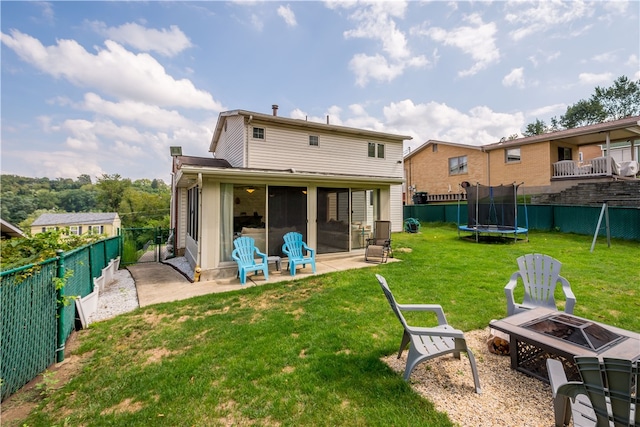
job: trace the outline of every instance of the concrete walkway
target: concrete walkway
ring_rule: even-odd
[[[212,293],[232,291],[274,282],[287,281],[308,277],[313,275],[309,266],[303,269],[299,269],[294,278],[286,271],[269,271],[269,280],[265,281],[262,275],[254,275],[247,278],[247,282],[243,287],[237,278],[223,280],[192,282],[170,265],[154,262],[133,264],[127,267],[135,282],[137,290],[140,307],[165,302],[175,301]],[[364,255],[330,255],[316,258],[316,275],[343,270],[376,266],[377,264],[364,261]],[[397,260],[389,257],[389,263]]]

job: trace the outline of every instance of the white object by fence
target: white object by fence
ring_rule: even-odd
[[[91,323],[90,321],[91,315],[97,312],[100,290],[113,281],[114,279],[115,272],[119,269],[120,257],[111,260],[109,264],[103,269],[100,277],[94,278],[94,287],[93,292],[84,297],[79,296],[75,299],[76,307],[83,329],[85,328]]]

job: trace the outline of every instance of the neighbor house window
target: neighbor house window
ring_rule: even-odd
[[[102,234],[104,229],[104,226],[100,225],[92,225],[94,226],[90,226],[89,231],[90,234]]]
[[[377,157],[378,158],[385,158],[385,148],[384,144],[378,144],[370,142],[368,144],[368,157],[373,158]]]
[[[451,175],[466,174],[468,170],[467,169],[467,155],[457,157],[449,158],[449,174]]]
[[[432,152],[434,152],[434,153],[438,152],[438,144],[433,144],[432,147]]]
[[[72,235],[80,235],[82,232],[82,227],[80,226],[70,226],[69,229],[69,234]]]
[[[319,144],[319,137],[316,135],[309,135],[309,145],[312,146],[318,146]]]
[[[521,160],[521,150],[518,146],[518,148],[514,148],[506,149],[505,152],[505,162],[507,163],[520,162]]]
[[[265,138],[265,129],[263,128],[257,127],[253,127],[253,139],[260,139],[264,140]]]
[[[567,160],[572,160],[572,152],[571,148],[565,147],[558,147],[558,161]]]

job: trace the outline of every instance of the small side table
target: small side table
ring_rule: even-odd
[[[277,256],[268,256],[267,259],[268,264],[275,264],[276,271],[281,271],[281,257]]]

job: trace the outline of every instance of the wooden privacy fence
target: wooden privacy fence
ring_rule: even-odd
[[[1,327],[0,336],[0,363],[1,401],[11,395],[54,363],[63,361],[65,344],[75,327],[76,307],[72,297],[84,297],[94,290],[94,279],[102,276],[102,271],[113,260],[121,256],[121,235],[96,242],[68,252],[59,251],[55,257],[42,262],[0,272]]]

